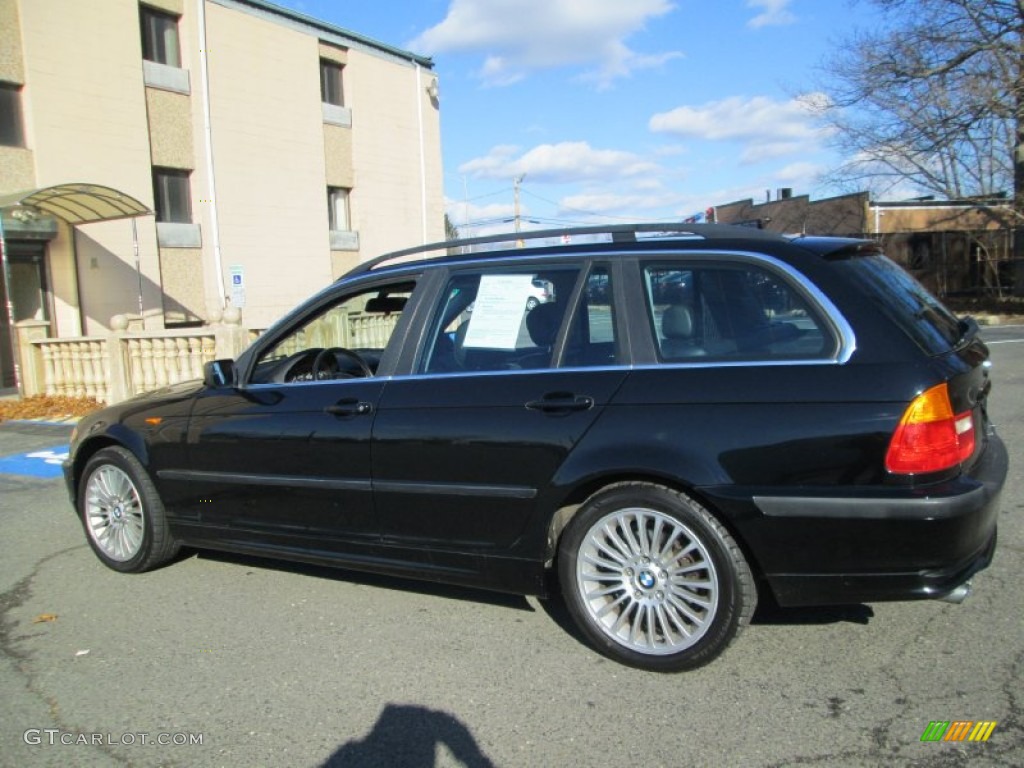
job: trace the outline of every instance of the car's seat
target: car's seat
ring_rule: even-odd
[[[666,308],[662,317],[662,333],[664,338],[661,344],[661,351],[664,358],[675,359],[703,356],[708,353],[695,341],[695,326],[692,313],[688,305],[676,304]]]
[[[556,302],[549,302],[538,305],[528,312],[525,319],[527,331],[537,350],[526,355],[518,360],[516,366],[522,368],[542,368],[550,365],[553,346],[559,331],[564,310],[564,306]]]

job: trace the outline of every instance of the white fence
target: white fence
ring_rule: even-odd
[[[182,381],[201,378],[204,364],[215,359],[236,357],[249,342],[236,313],[229,313],[225,320],[213,326],[179,331],[128,332],[128,318],[116,315],[111,321],[112,332],[105,336],[66,338],[49,338],[47,322],[25,321],[18,323],[20,390],[26,396],[41,394],[94,399],[101,402],[114,403],[138,394]]]
[[[215,359],[235,358],[263,331],[243,330],[239,313],[228,311],[221,322],[201,328],[177,331],[129,332],[126,316],[115,316],[111,321],[112,332],[105,336],[66,338],[48,338],[49,324],[37,321],[23,321],[17,324],[20,368],[20,390],[26,396],[41,394],[95,399],[100,402],[115,403],[138,394],[182,381],[201,378],[204,364]],[[357,312],[347,316],[339,341],[312,346],[337,346],[383,348],[399,316]],[[298,349],[305,348],[297,337]]]

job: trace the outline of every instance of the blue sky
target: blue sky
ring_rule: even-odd
[[[871,22],[871,6],[855,0],[390,0],[274,0],[279,4],[381,41],[433,57],[439,78],[445,190],[449,215],[465,236],[506,228],[513,209],[513,177],[523,175],[521,205],[529,226],[612,223],[633,220],[679,220],[711,206],[749,197],[763,201],[767,191],[787,186],[818,199],[838,192],[819,184],[820,173],[840,164],[797,95],[812,93],[821,76],[819,67],[833,44]]]

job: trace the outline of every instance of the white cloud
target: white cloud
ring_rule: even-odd
[[[684,106],[652,116],[649,122],[649,129],[654,132],[692,139],[719,142],[736,142],[745,144],[739,156],[740,164],[751,165],[775,158],[817,150],[824,133],[815,122],[814,95],[786,101],[777,101],[767,97],[733,97],[697,106]]]
[[[631,177],[658,172],[658,166],[634,153],[616,150],[594,149],[586,142],[563,142],[556,144],[545,144],[539,145],[522,154],[518,154],[519,148],[507,145],[496,146],[485,156],[468,161],[459,167],[459,173],[479,178],[508,179],[525,174],[531,182],[550,183],[570,183],[591,180]]]
[[[645,218],[641,213],[660,210],[678,203],[680,196],[667,193],[655,194],[621,194],[613,192],[594,191],[565,196],[559,202],[561,216],[581,212],[600,214],[613,214],[617,217],[626,218],[634,217]]]
[[[815,182],[826,170],[825,166],[815,163],[803,161],[787,165],[774,174],[775,178],[781,183],[789,184],[796,187],[807,188],[814,186]]]
[[[792,0],[747,0],[747,8],[761,9],[760,13],[747,22],[747,26],[755,29],[767,26],[779,26],[788,25],[796,22],[797,18],[788,8]]]
[[[765,142],[784,139],[804,140],[816,137],[819,133],[812,120],[811,108],[804,100],[775,101],[767,97],[733,97],[719,101],[710,102],[699,107],[682,106],[668,112],[655,114],[649,121],[651,131],[708,140],[753,140]]]
[[[749,145],[740,155],[740,164],[745,165],[752,165],[769,160],[799,153],[806,148],[806,144],[799,142],[783,142],[760,142]]]
[[[584,78],[604,87],[617,78],[628,76],[637,71],[659,66],[682,55],[677,52],[646,54],[634,52],[624,42],[630,35],[643,29],[648,21],[671,12],[675,6],[668,0],[531,0],[451,0],[446,18],[408,43],[406,47],[432,55],[452,52],[485,53],[486,60],[478,75],[487,85],[506,85],[521,79],[530,71],[565,66],[587,66],[592,68]]]
[[[481,222],[485,222],[490,226],[495,226],[499,228],[507,228],[506,220],[510,221],[514,215],[514,206],[510,194],[507,202],[499,202],[482,205],[469,201],[462,201],[446,197],[445,203],[446,211],[451,222],[459,229],[473,228],[481,226]],[[524,204],[521,208],[521,214],[529,211]],[[471,236],[475,233],[467,231],[462,233],[467,236]]]
[[[662,145],[654,150],[654,155],[661,157],[670,157],[688,154],[690,151],[689,147],[681,144],[672,144],[668,145]]]

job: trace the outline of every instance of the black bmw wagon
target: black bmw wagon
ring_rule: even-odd
[[[665,224],[539,232],[459,241],[389,254],[356,268],[268,329],[238,359],[208,363],[204,379],[153,392],[99,411],[79,423],[64,470],[72,500],[96,556],[115,571],[140,572],[164,564],[183,546],[289,559],[544,597],[559,592],[580,631],[597,650],[626,664],[664,672],[692,668],[716,658],[749,620],[759,599],[786,607],[929,598],[963,599],[973,575],[988,565],[995,549],[998,501],[1007,471],[1007,453],[987,417],[990,357],[971,318],[959,319],[868,240],[780,236],[738,226]]]

